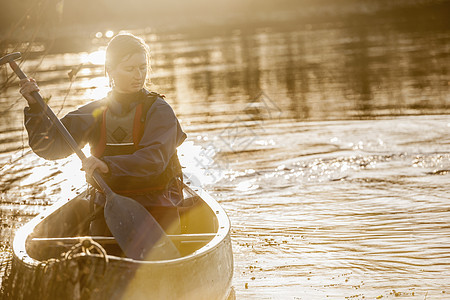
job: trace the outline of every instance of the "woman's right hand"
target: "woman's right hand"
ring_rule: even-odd
[[[24,78],[26,79],[21,79],[19,84],[21,88],[20,87],[20,92],[22,95],[27,101],[29,105],[35,104],[37,102],[31,94],[33,91],[39,92],[39,88],[36,82],[33,78]]]
[[[98,169],[100,173],[107,173],[109,172],[109,168],[107,164],[103,161],[99,159],[94,156],[89,156],[82,161],[82,170],[86,172],[88,175],[92,176],[94,170]]]

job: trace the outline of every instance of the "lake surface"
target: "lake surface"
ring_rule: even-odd
[[[134,32],[146,38],[152,50],[152,89],[164,93],[176,112],[189,138],[180,148],[182,164],[194,183],[200,184],[222,204],[231,219],[235,269],[233,282],[237,299],[448,299],[450,292],[450,75],[450,30],[443,23],[427,20],[386,18],[369,22],[358,20],[295,24],[291,22],[220,31],[203,35],[186,31],[178,34],[165,34],[147,30]],[[10,83],[0,100],[0,159],[2,256],[8,256],[8,242],[16,229],[60,197],[70,198],[85,187],[80,165],[75,156],[55,162],[40,159],[29,150],[22,112],[25,102],[19,97],[16,81]],[[107,84],[101,62],[105,38],[92,38],[85,52],[37,55],[23,62],[24,71],[37,79],[44,96],[51,97],[49,104],[61,116],[75,107],[106,95]],[[2,68],[1,83],[9,75]],[[77,75],[70,79],[66,73],[71,72]]]

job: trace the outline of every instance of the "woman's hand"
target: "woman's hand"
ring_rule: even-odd
[[[108,173],[109,171],[108,165],[106,163],[99,159],[94,156],[90,156],[83,160],[82,165],[82,170],[84,170],[87,174],[91,176],[95,169],[97,169],[102,173]]]
[[[29,105],[35,104],[37,102],[31,94],[33,91],[39,92],[39,88],[36,82],[33,78],[24,78],[26,79],[21,79],[19,85],[21,86],[20,91],[23,97],[27,100]]]

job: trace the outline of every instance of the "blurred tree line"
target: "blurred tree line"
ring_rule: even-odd
[[[298,19],[311,21],[316,20],[323,21],[336,16],[352,14],[360,14],[365,15],[383,12],[394,12],[400,16],[410,14],[425,13],[430,10],[439,13],[446,9],[450,8],[448,0],[300,0],[154,0],[22,0],[0,0],[1,13],[0,22],[0,33],[2,37],[9,36],[13,32],[15,37],[30,38],[34,29],[39,28],[41,37],[48,36],[49,30],[59,35],[62,28],[79,29],[86,26],[101,28],[107,26],[124,27],[154,27],[163,26],[170,28],[179,24],[183,26],[187,24],[206,24],[211,21],[225,23],[265,20],[278,17],[281,12]]]
[[[287,26],[304,23],[331,22],[341,19],[364,18],[369,20],[386,16],[394,20],[405,18],[415,19],[425,16],[435,22],[444,22],[447,27],[449,23],[448,12],[450,8],[450,0],[279,0],[127,0],[0,0],[0,55],[18,50],[27,55],[43,51],[64,52],[88,51],[86,43],[92,35],[99,31],[112,30],[116,32],[122,29],[126,30],[149,28],[161,31],[176,31],[182,29],[192,28],[192,32],[203,33],[208,31],[212,33],[219,28],[244,29],[256,24],[265,24],[269,26],[271,22],[281,23],[285,22]]]

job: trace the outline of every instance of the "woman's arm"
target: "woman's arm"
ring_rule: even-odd
[[[30,106],[24,109],[25,121],[25,126],[28,132],[30,146],[36,154],[46,159],[54,160],[66,157],[72,154],[73,150],[68,146],[65,140],[38,105],[34,103],[29,103]],[[99,107],[99,103],[98,100],[69,113],[61,119],[61,121],[81,148],[85,146],[89,139],[95,126],[95,118],[93,114],[96,107]]]

